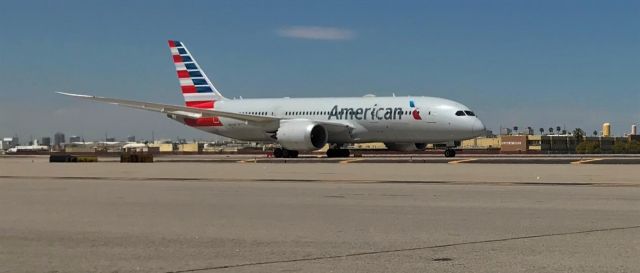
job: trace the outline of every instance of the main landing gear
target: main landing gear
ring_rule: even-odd
[[[281,148],[275,148],[273,152],[274,157],[279,158],[297,158],[299,154],[299,152],[295,150],[289,150]]]
[[[332,157],[349,157],[350,155],[350,151],[347,149],[332,148],[328,149],[326,153],[327,157],[331,158]]]
[[[455,157],[456,153],[456,151],[454,149],[448,148],[446,150],[445,148],[444,155],[446,157]]]

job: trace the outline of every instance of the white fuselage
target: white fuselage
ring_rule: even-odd
[[[220,111],[275,117],[285,119],[298,119],[328,122],[348,125],[353,128],[349,133],[328,133],[328,143],[352,143],[375,142],[400,143],[439,143],[473,138],[483,134],[485,127],[477,117],[472,115],[455,115],[461,111],[471,112],[469,108],[455,101],[433,97],[384,97],[366,96],[362,97],[296,98],[258,99],[240,99],[215,101],[214,109]],[[204,131],[238,140],[275,142],[273,135],[280,126],[279,122],[255,123],[220,117],[217,126],[193,126]],[[185,123],[182,117],[170,117],[176,120]]]

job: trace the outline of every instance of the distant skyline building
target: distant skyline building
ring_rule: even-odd
[[[611,124],[609,123],[603,123],[602,128],[602,136],[605,137],[610,137],[611,135]]]
[[[60,146],[66,142],[65,134],[60,132],[58,132],[54,134],[54,145],[56,146]]]
[[[631,133],[629,134],[633,135],[637,135],[637,127],[636,125],[632,125],[631,128]]]
[[[128,136],[127,139],[128,142],[136,142],[136,137],[134,136]]]
[[[69,138],[69,142],[71,143],[78,142],[82,142],[82,138],[79,136],[77,136],[73,135],[75,136],[70,136]]]
[[[40,145],[47,146],[51,146],[51,138],[49,137],[42,137],[40,140]]]
[[[112,137],[107,137],[106,140],[106,142],[115,142],[116,140],[116,138]]]

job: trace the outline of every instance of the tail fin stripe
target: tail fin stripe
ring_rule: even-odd
[[[202,73],[200,71],[196,70],[192,71],[188,71],[188,75],[191,77],[203,77]]]
[[[181,87],[182,86],[187,86],[194,85],[191,79],[187,78],[183,78],[185,79],[179,79]]]
[[[190,63],[176,62],[175,65],[177,71],[181,70],[198,71],[200,71],[194,63]]]
[[[196,93],[197,91],[196,87],[192,85],[188,85],[190,86],[181,86],[181,89],[183,94],[190,93]]]
[[[181,70],[177,71],[178,78],[188,78],[190,77],[190,73],[188,71],[184,70]]]
[[[208,86],[198,86],[196,87],[195,87],[197,92],[200,93],[210,93],[214,91]]]
[[[214,106],[214,101],[208,100],[210,101],[188,101],[186,102],[186,106],[190,107],[199,108],[213,108]]]
[[[183,94],[185,101],[189,102],[190,101],[203,101],[207,100],[211,101],[211,93],[185,93],[187,94]]]
[[[207,80],[202,79],[192,79],[194,85],[207,85],[209,84],[205,81]]]

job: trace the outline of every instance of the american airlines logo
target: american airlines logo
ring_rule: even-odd
[[[403,116],[406,113],[404,109],[400,107],[396,107],[394,108],[388,107],[352,108],[341,108],[336,104],[329,113],[328,120],[335,118],[337,120],[402,120]],[[418,110],[412,110],[412,115],[416,120],[420,120],[421,118]]]

